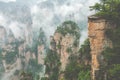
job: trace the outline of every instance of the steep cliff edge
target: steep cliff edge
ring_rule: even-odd
[[[77,55],[77,54],[79,50],[80,33],[80,30],[78,26],[75,22],[71,21],[67,21],[63,22],[60,26],[58,26],[53,36],[50,36],[50,46],[48,52],[47,50],[47,55],[45,60],[46,68],[46,76],[48,79],[49,80],[62,80],[64,77],[65,72],[66,68],[66,67],[71,61],[70,62],[70,57],[72,54]]]
[[[114,27],[115,27],[115,25],[106,20],[105,19],[93,16],[90,16],[88,19],[88,32],[90,44],[91,52],[90,51],[92,59],[91,63],[92,73],[92,80],[103,80],[98,78],[101,77],[100,74],[100,67],[106,64],[106,62],[102,54],[101,54],[104,49],[108,47],[112,47],[112,41],[108,39],[105,33],[106,30],[111,28]],[[103,74],[104,77],[107,75]]]
[[[79,45],[80,33],[79,26],[78,28],[77,24],[71,21],[67,21],[65,22],[59,27],[57,29],[53,37],[52,37],[55,43],[55,46],[54,44],[56,52],[60,55],[61,69],[61,71],[64,71],[66,66],[69,61],[69,59],[68,59],[71,54],[76,54],[77,53],[79,49]]]
[[[26,74],[30,72],[32,73],[30,74],[35,74],[34,78],[36,78],[36,76],[41,77],[42,77],[45,72],[44,65],[45,50],[46,46],[46,37],[43,30],[41,28],[39,32],[39,38],[38,36],[35,40],[34,38],[34,43],[27,44],[27,40],[25,39],[18,38],[20,39],[15,38],[15,37],[12,31],[10,30],[12,29],[7,29],[3,26],[0,26],[0,76],[2,80],[20,80],[20,73],[21,75],[23,70]]]

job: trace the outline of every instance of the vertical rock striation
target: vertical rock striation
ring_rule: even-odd
[[[101,53],[102,53],[103,50],[107,47],[112,47],[112,42],[106,37],[105,33],[106,29],[108,29],[114,26],[116,26],[112,24],[108,21],[102,18],[97,17],[93,16],[90,16],[88,22],[88,29],[89,33],[88,31],[89,37],[91,50],[92,62],[91,60],[92,64],[91,62],[92,74],[92,80],[99,80],[98,77],[100,77],[100,66],[105,65],[104,62],[105,64],[105,60]]]
[[[57,29],[54,34],[55,35],[50,37],[51,42],[50,45],[50,49],[56,52],[60,55],[60,60],[61,64],[60,71],[63,71],[61,72],[65,71],[66,66],[69,62],[69,56],[72,54],[76,54],[78,52],[79,48],[80,31],[79,28],[76,23],[75,23],[71,21],[67,21],[65,22],[57,28]],[[63,75],[65,74],[60,74]]]

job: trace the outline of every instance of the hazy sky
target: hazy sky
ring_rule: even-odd
[[[12,31],[16,37],[24,35],[23,30],[28,24],[32,23],[32,25],[29,25],[33,27],[33,29],[39,30],[40,27],[42,27],[48,37],[53,34],[57,26],[59,25],[66,20],[72,20],[79,24],[79,26],[83,29],[81,32],[82,36],[81,41],[83,42],[84,40],[87,36],[87,17],[92,14],[89,10],[89,6],[95,4],[93,3],[98,2],[98,0],[0,0],[1,1],[6,3],[2,4],[4,3],[0,3],[3,5],[0,5],[0,21],[1,19],[0,25],[2,25],[6,27],[9,27]],[[8,3],[11,2],[13,3]]]
[[[15,2],[17,0],[0,0],[0,1],[7,2]]]

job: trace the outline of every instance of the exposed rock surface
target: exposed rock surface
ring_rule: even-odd
[[[116,26],[112,24],[108,21],[107,21],[104,19],[92,16],[90,18],[89,16],[88,29],[89,32],[88,33],[89,37],[91,50],[92,64],[91,63],[92,71],[92,80],[99,80],[95,78],[99,75],[100,67],[101,65],[105,63],[104,57],[103,57],[101,53],[102,53],[103,50],[107,47],[112,47],[112,42],[106,37],[105,33],[106,29]]]
[[[44,61],[45,53],[46,44],[45,44],[46,42],[45,37],[47,36],[43,36],[43,34],[42,35],[40,31],[40,33],[41,37],[37,37],[35,40],[34,44],[31,44],[32,40],[33,39],[31,38],[25,37],[25,39],[21,39],[21,38],[18,39],[16,38],[11,30],[12,29],[7,28],[7,31],[5,27],[1,26],[0,27],[0,65],[1,63],[0,68],[0,76],[3,75],[2,78],[4,80],[8,79],[10,76],[10,80],[19,80],[19,75],[15,73],[17,72],[15,71],[19,71],[16,73],[20,73],[20,71],[27,70],[34,68],[35,68],[40,65],[44,65]],[[29,41],[27,40],[31,40],[31,41]],[[33,36],[28,36],[31,37]],[[43,33],[45,32],[41,32]],[[30,46],[29,44],[30,42]]]
[[[65,22],[59,27],[58,28],[54,34],[55,35],[50,37],[51,43],[50,49],[51,49],[57,52],[60,56],[61,67],[61,71],[64,71],[67,64],[68,64],[69,60],[69,56],[72,54],[76,54],[78,51],[79,47],[79,43],[80,33],[79,28],[75,23],[70,21],[71,22],[67,21],[69,22]]]

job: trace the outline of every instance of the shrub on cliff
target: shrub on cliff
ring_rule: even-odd
[[[71,55],[70,57],[70,61],[66,68],[65,73],[65,80],[90,80],[90,66],[88,65],[86,65],[78,63],[79,61],[78,57],[74,55]]]
[[[79,51],[80,55],[80,60],[83,64],[85,62],[83,61],[88,61],[88,64],[90,60],[91,62],[91,57],[90,53],[91,49],[90,48],[90,44],[89,39],[87,39],[85,40],[83,45],[81,45],[81,47]]]
[[[71,21],[65,21],[63,24],[58,27],[57,28],[56,32],[60,33],[65,36],[67,34],[75,35],[78,39],[80,38],[80,34],[79,31],[80,33],[79,29],[80,30],[78,26],[75,22]]]
[[[106,30],[106,35],[112,42],[113,47],[111,48],[106,48],[102,53],[104,56],[105,60],[106,60],[108,65],[104,67],[104,69],[107,73],[108,80],[119,80],[120,78],[119,76],[120,72],[120,30],[119,26],[115,27],[117,28],[111,29]]]
[[[7,64],[11,64],[15,62],[16,58],[15,58],[17,54],[16,52],[7,52],[7,53],[4,58],[5,59]]]
[[[65,72],[65,80],[90,80],[90,69],[91,71],[90,67],[89,62],[91,58],[90,55],[90,44],[88,39],[86,40],[85,41],[83,45],[82,45],[77,55],[75,54],[71,54],[69,57],[69,63],[67,65],[64,74]],[[87,65],[86,63],[87,60]]]
[[[110,29],[106,30],[106,35],[112,42],[112,46],[114,47],[110,48],[106,48],[103,52],[104,57],[105,57],[110,64],[120,64],[120,52],[119,54],[120,50],[120,30],[119,26],[113,29]]]
[[[108,80],[120,80],[120,64],[115,64],[111,66],[108,70],[108,75],[109,73]]]
[[[58,80],[59,73],[60,65],[60,58],[58,54],[59,53],[55,53],[57,52],[51,50],[47,50],[47,55],[45,59],[46,70],[46,74],[49,75],[48,80]]]
[[[97,12],[96,15],[99,16],[103,17],[107,19],[111,19],[115,21],[113,22],[120,20],[120,0],[100,0],[100,3],[96,3],[95,5],[90,7],[91,10],[95,10]]]

